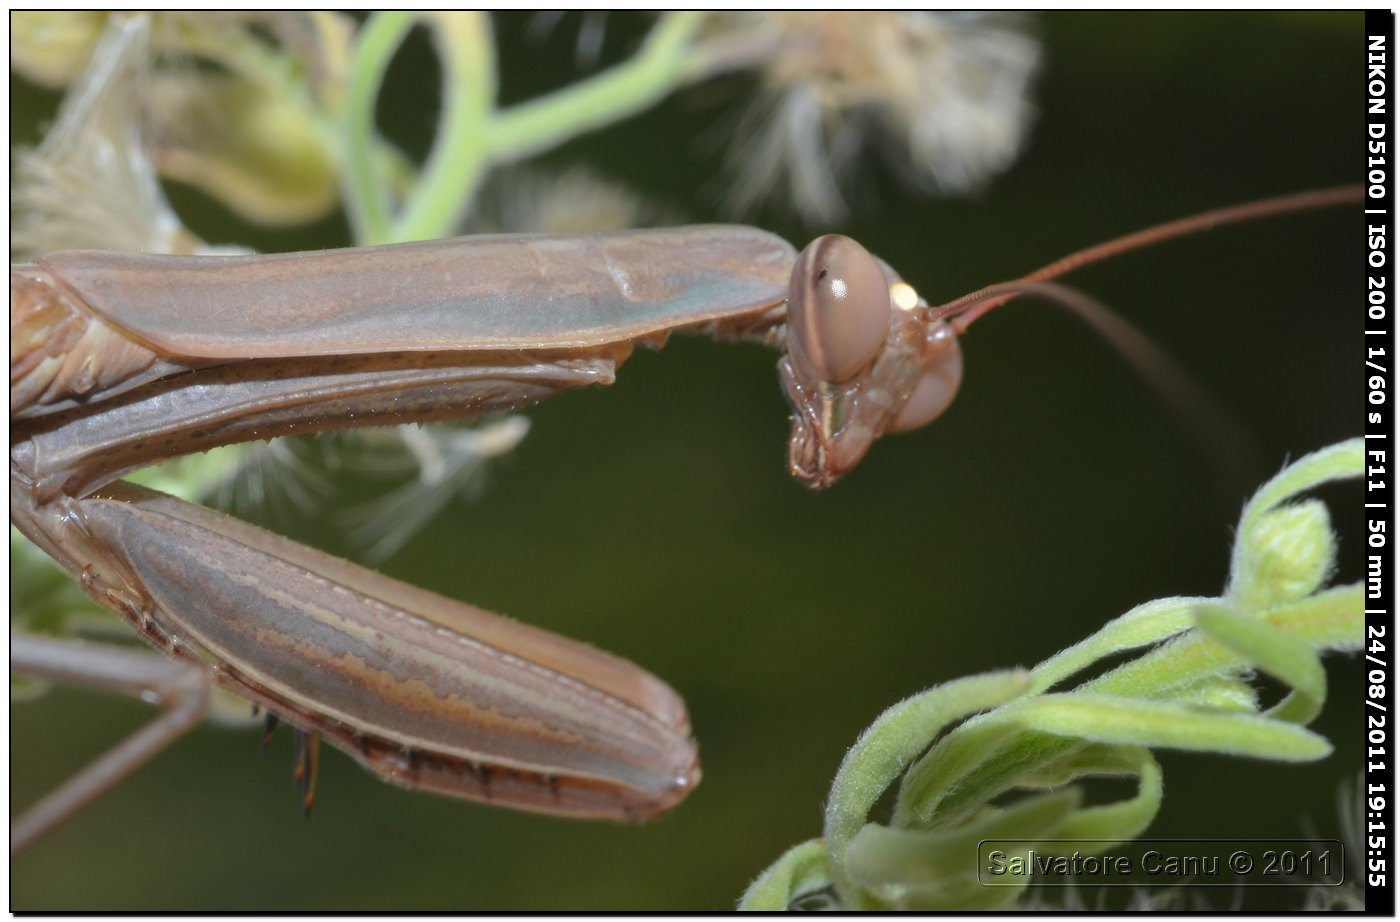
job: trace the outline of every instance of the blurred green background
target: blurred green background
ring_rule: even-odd
[[[1223,478],[1136,374],[1079,323],[1042,305],[1014,306],[983,321],[965,340],[965,391],[945,418],[925,431],[879,443],[861,468],[828,494],[809,494],[785,474],[786,411],[769,351],[686,339],[632,358],[613,389],[570,394],[532,411],[532,435],[494,473],[480,502],[455,505],[382,569],[397,577],[625,654],[685,694],[701,749],[704,783],[674,814],[645,829],[591,825],[517,814],[391,789],[333,750],[324,758],[315,814],[304,822],[291,783],[291,737],[284,733],[261,755],[256,733],[202,728],[11,865],[11,909],[725,909],[782,849],[818,834],[824,793],[846,748],[883,708],[925,687],[977,671],[1036,663],[1137,603],[1163,596],[1220,592],[1240,504],[1282,462],[1361,431],[1361,222],[1355,211],[1286,218],[1182,241],[1080,272],[1070,280],[1139,324],[1245,423],[1263,450],[1263,465],[1244,481]],[[778,210],[750,220],[796,241],[836,230],[865,242],[934,302],[1017,275],[1092,242],[1207,208],[1361,178],[1363,22],[1359,14],[1086,14],[1037,17],[1044,53],[1035,124],[1023,157],[977,199],[948,200],[906,192],[872,168],[872,194],[841,227],[808,228]],[[1317,727],[1338,745],[1330,760],[1289,766],[1163,752],[1167,798],[1153,837],[1338,836],[1337,790],[1355,781],[1361,762],[1358,662],[1331,661],[1332,698]],[[692,89],[650,112],[549,154],[547,166],[585,165],[634,187],[689,223],[721,220],[714,199],[724,133],[746,83],[729,80]],[[63,691],[12,709],[11,796],[23,805],[151,716],[140,704]],[[570,17],[545,41],[528,41],[523,17],[498,21],[505,100],[576,80]],[[401,55],[380,110],[396,137],[428,139],[435,121],[436,75],[428,53]],[[248,231],[192,194],[172,193],[184,217],[209,240],[237,239],[281,251],[344,242],[338,218],[300,235]],[[1360,578],[1359,487],[1328,491],[1342,536],[1342,582]],[[14,81],[11,139],[33,143],[58,98]],[[1298,893],[1217,891],[1215,904],[1259,908],[1299,905]],[[281,530],[343,553],[330,518]],[[646,22],[613,17],[607,51],[625,54]]]

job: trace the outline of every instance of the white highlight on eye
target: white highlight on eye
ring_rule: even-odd
[[[846,280],[839,278],[835,278],[831,284],[831,291],[834,297],[838,300],[845,300],[848,295],[848,286]]]
[[[907,283],[900,282],[891,286],[890,293],[894,305],[901,310],[907,311],[912,310],[918,305],[919,297],[915,289]]]

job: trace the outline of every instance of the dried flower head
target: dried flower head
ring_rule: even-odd
[[[69,90],[52,129],[39,147],[17,152],[12,197],[12,258],[61,249],[90,248],[159,252],[190,252],[198,246],[166,201],[143,143],[144,114],[141,109],[149,59],[149,18],[141,16],[113,16],[87,67]]]
[[[510,453],[524,438],[531,425],[526,417],[511,415],[475,426],[437,426],[428,428],[406,425],[388,429],[365,429],[346,436],[356,449],[350,456],[357,471],[391,476],[412,473],[412,479],[377,500],[349,509],[341,518],[352,526],[352,541],[362,549],[360,555],[371,564],[380,564],[396,553],[456,497],[475,498],[484,486],[489,461]]]
[[[1011,163],[1022,145],[1032,109],[1026,94],[1040,55],[1037,43],[1022,30],[1019,20],[1005,15],[913,12],[824,12],[730,14],[717,19],[716,45],[725,41],[723,31],[768,37],[773,50],[759,67],[764,89],[743,118],[731,163],[741,175],[732,190],[731,203],[744,209],[784,189],[798,212],[811,221],[831,221],[845,212],[841,181],[872,152],[877,154],[915,184],[958,193],[972,191]]]

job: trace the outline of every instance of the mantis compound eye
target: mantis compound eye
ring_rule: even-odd
[[[790,280],[787,319],[789,334],[789,349],[794,361],[815,377],[832,385],[848,381],[872,365],[885,342],[890,322],[890,286],[876,259],[858,243],[844,236],[827,235],[812,242],[800,253]]]

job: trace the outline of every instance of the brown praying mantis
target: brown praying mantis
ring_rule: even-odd
[[[793,415],[788,460],[794,477],[818,489],[852,471],[879,437],[918,428],[936,419],[955,397],[963,372],[958,336],[986,312],[1018,295],[1046,296],[1084,314],[1136,355],[1139,343],[1092,301],[1054,281],[1084,264],[1213,226],[1361,201],[1359,186],[1282,197],[1206,213],[1096,246],[1017,279],[932,308],[892,269],[846,237],[822,236],[799,254],[781,238],[748,227],[704,226],[574,237],[498,236],[272,256],[174,257],[75,252],[50,254],[11,269],[11,507],[14,524],[170,660],[23,635],[12,639],[12,666],[40,675],[156,697],[168,712],[48,796],[13,825],[13,853],[92,800],[200,719],[211,682],[245,697],[299,729],[299,775],[310,807],[321,736],[382,778],[407,787],[553,815],[641,822],[671,810],[699,781],[698,757],[683,699],[665,683],[629,662],[582,644],[409,586],[190,503],[120,482],[122,475],[162,459],[238,442],[364,426],[475,417],[531,405],[575,387],[608,384],[636,346],[660,347],[675,331],[758,342],[784,350],[778,368]]]

